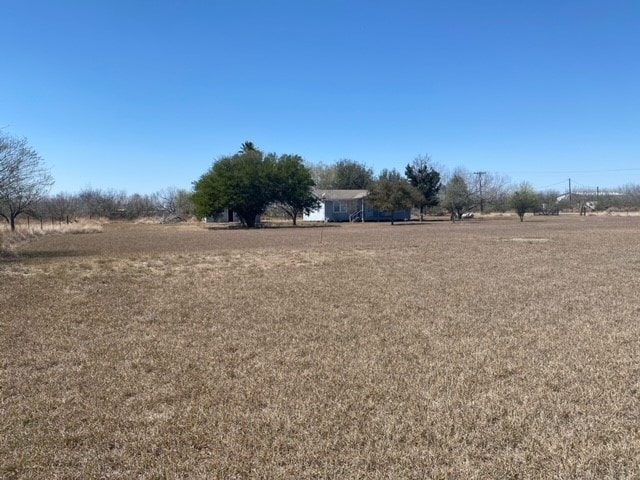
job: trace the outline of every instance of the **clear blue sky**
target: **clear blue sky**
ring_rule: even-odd
[[[384,168],[402,169],[418,155],[428,153],[437,164],[451,170],[458,166],[509,176],[514,183],[528,179],[536,188],[564,188],[569,177],[575,185],[608,187],[640,182],[640,0],[564,1],[499,1],[225,0],[0,0],[2,61],[0,72],[0,125],[6,133],[26,137],[50,167],[57,184],[53,191],[75,192],[87,186],[148,194],[169,186],[188,188],[219,156],[236,152],[246,139],[269,152],[301,154],[309,162],[331,163],[344,157],[368,164],[377,172]]]

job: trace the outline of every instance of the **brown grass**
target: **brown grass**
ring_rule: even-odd
[[[636,292],[640,266],[639,217],[550,218],[400,225],[352,225],[324,228],[211,231],[195,225],[107,225],[101,235],[45,237],[21,247],[18,256],[0,261],[0,296],[2,300],[0,477],[5,478],[544,478],[637,478],[640,471],[640,300]]]
[[[53,225],[45,224],[40,225],[34,224],[30,226],[20,223],[13,233],[7,224],[0,225],[0,257],[5,256],[14,256],[16,248],[21,245],[43,236],[65,234],[75,234],[98,233],[103,231],[102,223],[98,221],[84,220],[67,224],[62,222]]]

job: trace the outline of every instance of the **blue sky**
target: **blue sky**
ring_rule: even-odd
[[[269,152],[301,154],[310,163],[331,163],[344,157],[367,164],[377,172],[384,168],[402,169],[419,154],[430,154],[435,163],[450,171],[459,166],[508,176],[515,183],[527,180],[537,188],[564,189],[570,177],[574,185],[606,188],[640,181],[640,2],[635,0],[569,1],[395,1],[327,0],[317,1],[93,0],[0,0],[2,60],[0,72],[0,127],[7,133],[26,137],[48,164],[56,181],[54,191],[75,192],[86,187],[149,193],[171,186],[187,189],[219,156],[236,152],[246,139]]]

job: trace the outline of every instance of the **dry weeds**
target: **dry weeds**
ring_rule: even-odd
[[[0,477],[15,478],[637,478],[640,471],[640,363],[637,282],[640,271],[639,218],[561,217],[526,220],[401,225],[346,225],[341,227],[250,231],[210,231],[194,225],[107,225],[101,235],[46,237],[20,248],[18,257],[0,262],[2,314]]]
[[[7,225],[0,226],[0,256],[14,256],[16,248],[21,245],[43,236],[65,234],[75,234],[98,233],[103,231],[103,227],[100,222],[88,220],[84,220],[67,224],[62,223],[50,225],[48,224],[29,226],[20,225],[13,233]]]

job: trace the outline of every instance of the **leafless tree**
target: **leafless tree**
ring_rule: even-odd
[[[192,193],[186,190],[173,187],[168,187],[154,194],[157,202],[157,207],[163,214],[171,216],[184,216],[193,215],[194,207],[191,201],[191,197]]]
[[[474,191],[478,196],[482,195],[481,201],[488,211],[505,211],[508,207],[508,202],[510,187],[510,182],[509,178],[492,172],[485,172],[482,178],[482,185],[480,189],[480,177],[474,187]]]
[[[54,182],[48,170],[44,165],[42,159],[34,149],[29,146],[26,139],[7,135],[0,132],[0,217],[4,218],[14,232],[16,219],[19,215],[32,213],[39,201],[43,199]]]
[[[365,189],[374,181],[374,174],[372,169],[363,163],[348,159],[341,159],[331,165],[320,163],[308,166],[316,188],[323,189]]]
[[[158,209],[167,215],[176,215],[178,212],[178,197],[179,193],[176,187],[169,187],[160,191],[156,194]]]
[[[157,200],[155,195],[142,195],[137,193],[124,198],[121,202],[121,216],[129,219],[152,216],[156,214],[157,210]]]
[[[472,211],[483,205],[483,211],[504,211],[508,208],[509,182],[508,178],[489,172],[480,172],[472,173],[463,168],[459,167],[444,177],[447,178],[445,187],[440,194],[440,202],[455,218],[461,218],[462,214]],[[445,193],[448,187],[449,193]],[[452,203],[457,206],[452,207]]]
[[[108,218],[126,211],[127,196],[125,192],[118,192],[114,190],[105,191],[88,187],[78,193],[77,198],[79,212],[83,215],[87,215],[91,218],[98,217],[103,217]]]
[[[178,211],[180,215],[190,216],[194,214],[194,205],[192,201],[192,195],[193,193],[185,189],[179,189],[177,197],[177,205]]]
[[[61,221],[67,216],[74,215],[77,204],[75,197],[66,193],[59,193],[54,196],[46,198],[42,202],[41,208],[40,210],[43,217],[45,213],[51,217]]]

